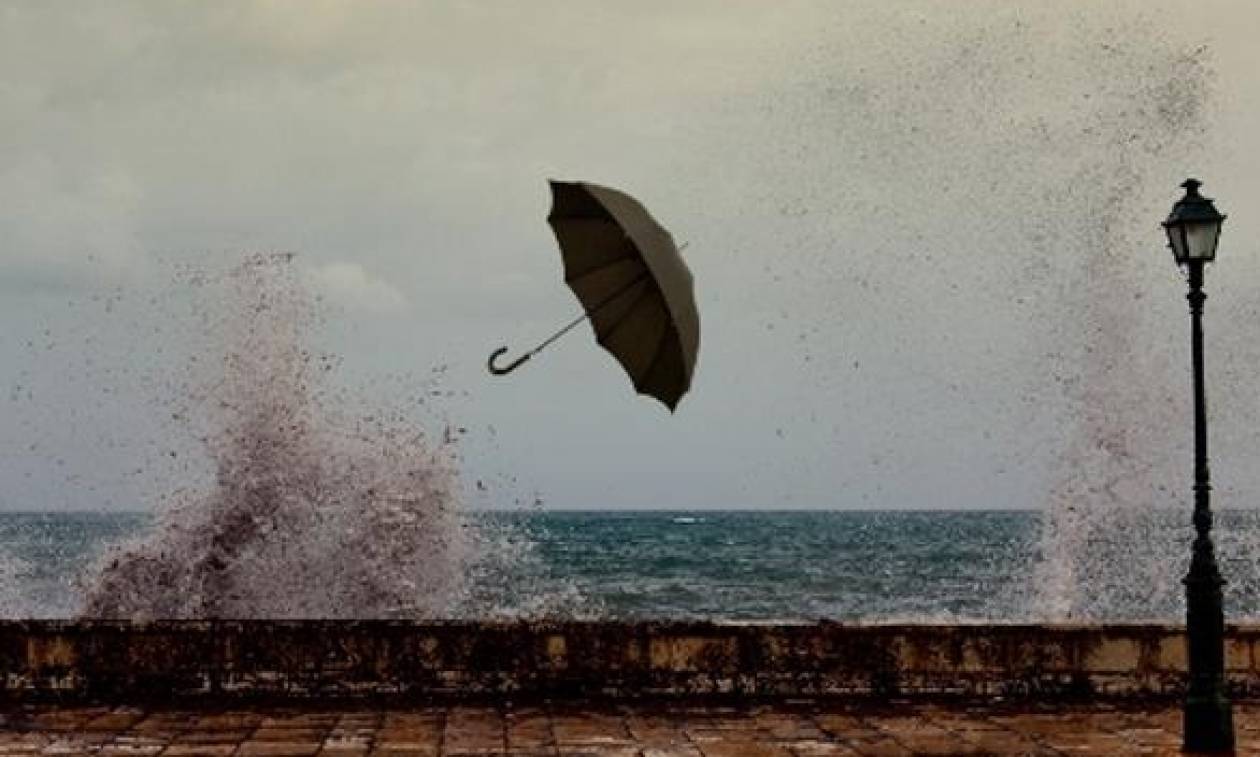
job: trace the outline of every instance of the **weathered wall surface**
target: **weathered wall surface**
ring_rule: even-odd
[[[9,698],[96,697],[122,700],[194,696],[284,696],[303,697],[511,695],[521,697],[620,697],[728,694],[771,697],[828,695],[1022,697],[1176,696],[1183,690],[1186,663],[1184,630],[1173,625],[1048,626],[1040,625],[734,625],[699,623],[420,623],[381,621],[247,621],[124,623],[97,621],[0,621],[0,669],[5,693]],[[1239,696],[1260,695],[1260,626],[1230,627],[1227,650],[1231,683]]]

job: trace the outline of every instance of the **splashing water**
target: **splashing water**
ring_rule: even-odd
[[[1155,225],[1196,160],[1198,134],[1210,132],[1211,55],[1134,9],[989,2],[965,10],[928,3],[846,7],[814,49],[792,43],[790,72],[771,82],[755,79],[732,100],[730,122],[678,143],[677,186],[695,194],[694,217],[718,214],[709,246],[746,252],[753,265],[736,281],[738,254],[709,271],[709,282],[762,289],[769,273],[802,281],[789,298],[745,297],[784,310],[762,315],[773,326],[802,309],[800,337],[767,347],[764,380],[812,382],[774,423],[802,429],[824,403],[865,424],[820,431],[798,458],[823,468],[854,460],[848,481],[813,475],[826,491],[808,492],[809,475],[794,476],[782,487],[813,503],[836,503],[834,489],[852,489],[871,507],[958,506],[1045,508],[1039,561],[1018,602],[999,601],[1037,619],[1177,618],[1190,528],[1169,529],[1166,507],[1188,508],[1188,396],[1184,332],[1171,328],[1184,314]],[[154,536],[112,552],[88,587],[87,614],[134,616],[251,615],[288,617],[505,612],[552,605],[468,594],[468,576],[523,570],[535,558],[527,541],[472,530],[458,511],[454,451],[398,417],[351,415],[325,383],[325,359],[303,351],[311,314],[286,261],[260,257],[225,279],[239,311],[206,330],[223,334],[224,363],[195,381],[187,414],[206,418],[203,437],[215,470],[205,486],[175,494]],[[1212,384],[1213,434],[1238,437],[1220,451],[1241,455],[1256,445],[1257,410]],[[1260,543],[1226,543],[1227,529],[1218,540],[1231,582],[1230,590],[1260,592]],[[1232,384],[1249,385],[1260,356],[1246,338],[1210,332]],[[1260,479],[1235,459],[1233,479],[1254,490]],[[696,193],[694,179],[717,166],[727,173]],[[765,476],[759,459],[731,465]],[[758,224],[732,224],[736,205]],[[1022,473],[1003,482],[1003,466]]]
[[[87,589],[82,614],[94,617],[157,618],[222,617],[301,618],[423,617],[450,614],[460,597],[476,539],[460,510],[454,452],[448,440],[433,440],[401,415],[348,415],[324,382],[335,361],[306,347],[314,312],[288,256],[255,256],[233,270],[221,282],[232,311],[214,328],[222,338],[220,361],[194,360],[191,399],[179,399],[173,416],[188,419],[201,412],[206,428],[201,440],[215,467],[206,490],[183,491],[172,497],[152,535],[109,551]]]
[[[746,245],[765,249],[785,238],[797,247],[772,269],[796,288],[782,314],[760,314],[780,329],[798,307],[799,336],[765,364],[799,364],[793,380],[814,382],[799,393],[797,435],[816,425],[818,468],[848,470],[841,495],[858,507],[1041,508],[1045,514],[1034,574],[1016,597],[994,601],[1030,619],[1175,619],[1181,602],[1180,577],[1189,554],[1189,385],[1185,311],[1158,225],[1188,174],[1198,171],[1212,130],[1214,79],[1211,50],[1172,31],[1139,7],[978,3],[961,10],[925,3],[846,7],[827,38],[796,56],[795,81],[761,96],[765,113],[754,130],[735,125],[714,152],[752,155],[752,140],[771,141],[774,161],[748,167],[758,189],[766,232]],[[1215,385],[1213,433],[1247,438],[1214,450],[1214,461],[1245,486],[1259,483],[1242,455],[1255,443],[1256,403]],[[1223,328],[1210,354],[1243,384],[1256,365],[1255,349],[1241,332],[1228,343]],[[1259,575],[1252,559],[1230,575],[1231,586],[1255,592]],[[828,440],[817,417],[821,406],[849,410]],[[1260,553],[1260,544],[1225,545],[1217,542],[1247,556]],[[1185,514],[1177,531],[1168,527],[1173,506]]]
[[[1205,131],[1211,74],[1204,49],[1186,51],[1167,44],[1147,45],[1141,37],[1119,38],[1101,47],[1109,59],[1120,60],[1102,92],[1104,107],[1094,112],[1093,137],[1103,152],[1100,159],[1077,164],[1074,175],[1056,194],[1054,206],[1078,209],[1075,226],[1060,232],[1056,244],[1088,251],[1058,306],[1073,316],[1048,335],[1077,368],[1070,372],[1059,369],[1059,386],[1069,410],[1046,505],[1041,560],[1034,574],[1031,613],[1044,619],[1127,620],[1175,617],[1180,596],[1179,567],[1188,555],[1189,528],[1170,532],[1161,509],[1177,503],[1169,473],[1185,469],[1178,462],[1174,429],[1189,428],[1177,353],[1164,342],[1168,329],[1143,306],[1144,293],[1167,290],[1165,270],[1153,264],[1158,247],[1145,223],[1138,229],[1130,219],[1146,218],[1150,211],[1143,199],[1167,155],[1194,152],[1194,135]]]
[[[30,566],[23,560],[0,549],[0,618],[15,618],[33,616],[37,611],[24,588],[29,580]]]

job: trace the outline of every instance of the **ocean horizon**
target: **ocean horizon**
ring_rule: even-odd
[[[1140,592],[1107,597],[1107,615],[1071,611],[1055,613],[1055,597],[1046,595],[1053,576],[1089,577],[1073,565],[1055,565],[1043,542],[1045,512],[1029,510],[942,511],[796,510],[476,510],[467,512],[463,529],[476,535],[461,558],[459,596],[440,615],[457,618],[513,618],[702,619],[744,621],[974,622],[978,621],[1101,620],[1179,621],[1183,612],[1180,578],[1189,554],[1189,511],[1151,508],[1143,530],[1116,529],[1115,539],[1099,548],[1113,553],[1108,564],[1121,578],[1153,569],[1137,562],[1164,559],[1153,568],[1167,579],[1156,584],[1135,581]],[[160,522],[155,512],[0,512],[1,608],[5,617],[76,617],[103,558],[113,548],[142,542]],[[1227,611],[1232,619],[1260,616],[1250,545],[1260,541],[1260,511],[1237,509],[1218,512],[1218,543],[1227,585]],[[295,584],[295,591],[319,594],[322,586],[314,581]],[[1060,590],[1089,592],[1089,587],[1069,584]]]

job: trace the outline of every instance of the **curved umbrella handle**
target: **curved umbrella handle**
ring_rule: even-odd
[[[487,362],[487,366],[490,372],[495,375],[504,375],[513,371],[533,356],[533,352],[526,353],[506,366],[502,367],[496,366],[496,359],[508,351],[508,347],[500,347],[491,354]]]

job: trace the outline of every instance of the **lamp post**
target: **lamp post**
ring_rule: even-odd
[[[1235,743],[1231,706],[1226,690],[1224,648],[1223,579],[1219,571],[1211,538],[1210,482],[1209,478],[1202,324],[1202,311],[1206,296],[1202,290],[1204,265],[1213,260],[1224,216],[1215,209],[1212,200],[1199,195],[1200,181],[1188,178],[1182,185],[1186,194],[1176,203],[1164,225],[1175,261],[1188,271],[1194,395],[1194,505],[1193,522],[1196,532],[1189,571],[1183,582],[1186,588],[1189,683],[1184,705],[1183,746],[1184,751],[1232,753]]]

